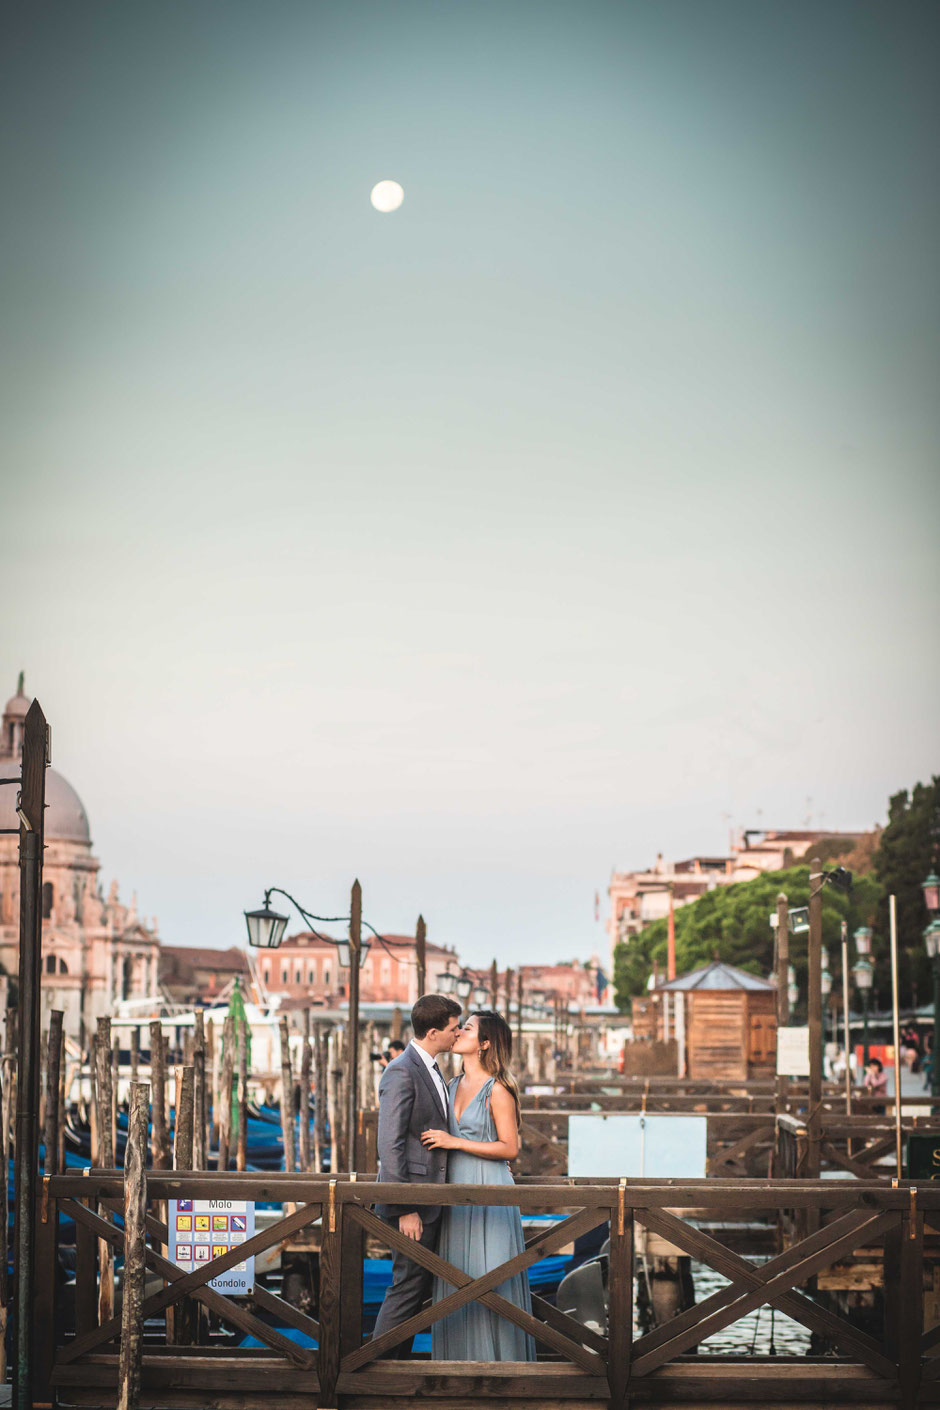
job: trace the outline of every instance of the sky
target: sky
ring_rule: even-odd
[[[116,876],[170,944],[243,944],[242,912],[279,884],[316,914],[341,915],[358,875],[368,921],[407,934],[418,916],[470,963],[544,961],[605,951],[604,894],[611,870],[725,848],[730,827],[864,828],[884,819],[888,795],[937,771],[938,448],[940,11],[903,0],[675,0],[337,3],[83,3],[12,6],[0,57],[0,177],[3,193],[0,346],[0,701],[23,670],[53,725],[55,763],[83,797],[106,883]],[[404,186],[402,209],[382,216],[368,202],[378,179]]]

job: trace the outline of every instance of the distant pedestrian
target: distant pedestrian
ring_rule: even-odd
[[[881,1060],[873,1057],[868,1061],[863,1085],[867,1094],[871,1096],[887,1096],[887,1078]],[[873,1108],[874,1114],[884,1114],[886,1108],[882,1105]]]

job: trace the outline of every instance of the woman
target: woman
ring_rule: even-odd
[[[472,1013],[458,1032],[452,1051],[463,1059],[463,1072],[449,1083],[449,1130],[427,1130],[421,1135],[425,1147],[449,1150],[447,1183],[513,1185],[508,1163],[519,1151],[520,1106],[517,1088],[509,1069],[512,1044],[511,1029],[501,1016],[491,1010]],[[476,1278],[525,1250],[519,1208],[503,1206],[452,1206],[444,1209],[438,1255]],[[432,1358],[436,1360],[523,1361],[536,1359],[535,1341],[520,1328],[473,1300],[432,1326]],[[494,1291],[527,1312],[532,1311],[527,1275],[524,1271],[499,1285]],[[436,1277],[432,1296],[437,1302],[453,1291],[452,1285]]]

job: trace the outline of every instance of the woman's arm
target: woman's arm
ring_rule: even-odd
[[[422,1133],[422,1142],[429,1149],[437,1148],[458,1150],[485,1159],[512,1160],[519,1154],[520,1142],[516,1122],[515,1104],[509,1091],[496,1081],[491,1090],[490,1105],[498,1139],[491,1141],[475,1141],[453,1136],[448,1131],[431,1129]]]

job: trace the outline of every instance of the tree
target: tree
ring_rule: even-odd
[[[921,886],[931,868],[938,863],[937,849],[940,844],[940,778],[934,776],[930,784],[917,783],[910,793],[905,789],[892,796],[889,802],[888,822],[882,833],[874,861],[874,871],[883,891],[875,922],[877,933],[886,938],[889,934],[888,895],[896,896],[900,977],[902,988],[915,984],[918,997],[923,1002],[929,991],[929,970],[923,942],[923,931],[929,918],[924,907]]]
[[[716,957],[747,971],[768,977],[774,969],[774,933],[769,920],[781,891],[787,895],[789,907],[807,906],[809,897],[809,863],[763,874],[749,881],[716,888],[675,912],[677,972],[685,973],[708,964]],[[645,928],[639,936],[616,946],[614,960],[614,999],[620,1009],[627,1009],[631,998],[644,993],[655,961],[662,975],[667,959],[667,922],[664,918]],[[851,933],[858,925],[871,924],[881,899],[880,885],[872,875],[857,878],[849,895],[825,887],[822,894],[823,945],[828,949],[834,983],[841,982],[840,951],[841,921],[846,919]],[[807,947],[805,934],[790,938],[790,955],[804,999],[806,992]],[[876,964],[887,943],[880,934],[872,947]],[[887,984],[887,968],[879,966]]]

